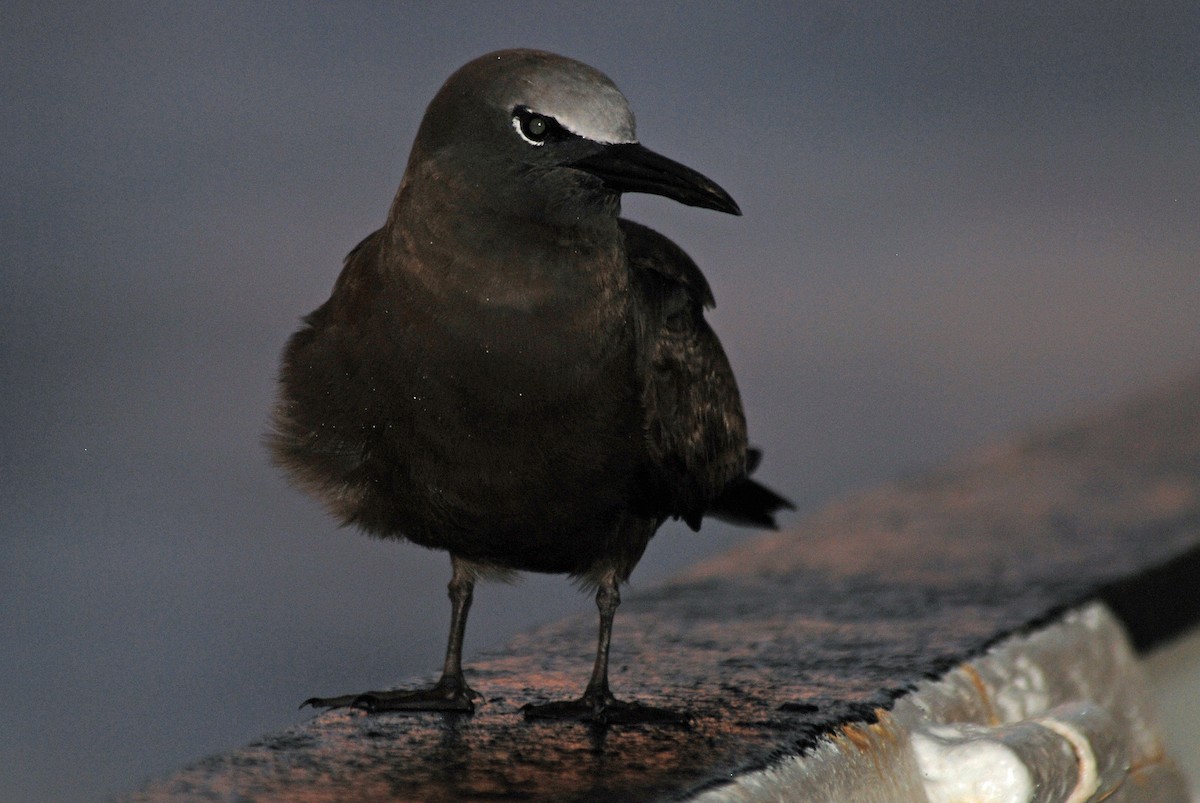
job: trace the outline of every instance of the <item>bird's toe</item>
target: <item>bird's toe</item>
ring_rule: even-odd
[[[527,720],[574,721],[600,725],[619,724],[639,724],[690,725],[691,717],[685,712],[610,698],[597,702],[584,697],[577,700],[552,702],[543,704],[527,704],[521,708]]]

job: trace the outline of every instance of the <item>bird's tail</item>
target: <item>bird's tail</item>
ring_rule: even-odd
[[[761,460],[762,454],[759,449],[748,449],[746,475],[730,484],[709,506],[706,513],[720,519],[734,524],[772,529],[778,529],[774,514],[783,509],[796,509],[790,501],[750,477]]]

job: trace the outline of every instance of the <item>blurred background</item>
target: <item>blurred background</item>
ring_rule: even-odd
[[[326,299],[345,252],[383,221],[426,103],[457,66],[494,48],[531,45],[574,56],[608,73],[632,102],[644,144],[700,170],[728,189],[746,213],[738,219],[633,195],[624,211],[678,241],[705,270],[719,302],[711,317],[738,373],[754,440],[767,454],[759,476],[797,501],[801,515],[833,497],[937,464],[956,452],[1105,404],[1200,367],[1200,13],[1197,3],[521,3],[7,3],[0,11],[0,266],[0,759],[3,800],[71,800],[128,791],[146,778],[312,715],[294,708],[306,696],[373,689],[439,668],[448,618],[446,556],[341,530],[313,502],[286,485],[261,448],[280,349],[303,315]],[[467,634],[470,654],[539,622],[594,608],[561,577],[528,576],[520,585],[480,587]],[[650,546],[630,593],[753,534],[709,523],[699,536],[672,524]]]

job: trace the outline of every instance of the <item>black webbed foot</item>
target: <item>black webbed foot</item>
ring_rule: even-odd
[[[304,701],[300,707],[310,706],[329,709],[348,707],[375,713],[387,711],[421,712],[428,711],[474,713],[474,700],[480,696],[466,685],[439,683],[429,689],[409,690],[373,691],[330,698],[313,697]]]
[[[601,725],[616,724],[649,724],[690,725],[690,717],[684,712],[627,701],[618,700],[610,696],[599,700],[586,696],[576,700],[552,702],[538,705],[528,704],[522,707],[526,720],[549,720],[582,722]]]

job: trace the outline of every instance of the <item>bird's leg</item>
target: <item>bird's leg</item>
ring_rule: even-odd
[[[616,701],[609,688],[608,669],[613,622],[616,610],[620,603],[619,585],[610,572],[597,589],[596,602],[599,613],[599,629],[597,651],[591,676],[580,701],[590,704],[596,710]]]
[[[611,692],[608,679],[608,667],[614,616],[620,602],[619,582],[615,573],[610,571],[603,576],[596,593],[596,603],[599,610],[599,629],[597,651],[591,676],[582,696],[578,700],[555,702],[539,705],[529,704],[523,707],[527,719],[548,719],[586,721],[599,724],[618,723],[630,724],[645,723],[664,723],[687,724],[687,715],[667,709],[617,700]]]
[[[467,686],[462,669],[462,655],[466,624],[469,611],[473,598],[475,575],[467,563],[456,557],[452,557],[452,578],[448,586],[448,592],[452,605],[452,613],[450,629],[442,676],[437,685],[464,692],[470,698],[478,696]]]
[[[468,612],[472,601],[475,575],[470,563],[452,556],[452,577],[448,586],[452,609],[451,623],[442,676],[432,688],[418,690],[373,691],[330,698],[311,698],[301,704],[316,707],[333,708],[350,706],[370,711],[447,711],[474,712],[473,699],[480,696],[467,685],[462,670],[462,649]]]

